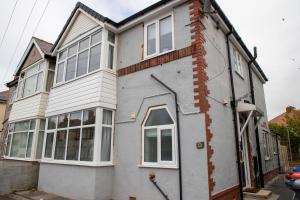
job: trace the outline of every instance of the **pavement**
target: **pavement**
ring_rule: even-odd
[[[278,195],[278,200],[294,200],[295,193],[291,188],[286,185],[284,179],[285,181],[285,174],[281,174],[279,175],[265,185],[265,189],[270,190],[271,190],[274,195]]]
[[[46,193],[41,191],[37,191],[31,190],[30,191],[26,191],[18,192],[11,194],[0,196],[0,200],[72,200],[62,197],[58,196],[58,195]]]

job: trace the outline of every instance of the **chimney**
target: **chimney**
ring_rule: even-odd
[[[295,107],[291,106],[287,106],[286,108],[286,112],[289,113],[295,110]]]

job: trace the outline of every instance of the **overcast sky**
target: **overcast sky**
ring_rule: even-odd
[[[269,120],[284,111],[287,105],[292,105],[300,109],[300,11],[300,0],[217,0],[223,10],[243,39],[250,51],[254,45],[258,47],[258,61],[261,67],[269,79],[265,87],[266,100]],[[32,35],[53,43],[56,39],[77,1],[75,0],[50,0],[46,11],[37,28],[36,32],[34,32],[43,11],[47,4],[48,0],[37,0],[37,1],[24,33],[21,38],[22,31],[31,10],[36,0],[19,0],[16,6],[15,12],[0,49],[0,91],[5,89],[4,84],[10,80],[17,65],[30,40]],[[91,7],[103,15],[108,17],[116,21],[119,21],[132,14],[158,1],[156,0],[81,0],[81,2]],[[3,36],[16,0],[2,0],[0,10],[0,43]],[[17,47],[19,39],[21,41]]]

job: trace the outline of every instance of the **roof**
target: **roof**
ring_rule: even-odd
[[[80,8],[98,20],[102,22],[106,22],[116,27],[117,28],[128,23],[141,16],[147,13],[152,11],[157,8],[174,0],[161,0],[156,3],[151,5],[140,11],[124,19],[119,22],[116,22],[107,17],[104,16],[80,2],[77,2],[75,7],[72,12],[63,28],[53,46],[51,50],[52,51],[54,50],[66,29],[71,21],[77,10],[78,9]],[[212,4],[212,6],[216,9],[218,13],[229,29],[233,31],[233,34],[241,46],[245,51],[247,55],[250,59],[253,59],[253,56],[239,35],[235,30],[233,26],[225,14],[215,0],[210,0]],[[253,63],[256,68],[259,72],[265,81],[268,81],[268,79],[259,65],[255,60]]]
[[[18,75],[24,62],[29,54],[34,44],[37,48],[39,52],[43,58],[47,57],[48,58],[52,58],[51,52],[53,44],[52,44],[41,39],[36,37],[32,37],[32,38],[29,43],[18,65],[14,74],[14,75]]]
[[[280,125],[285,126],[286,124],[286,119],[289,118],[293,118],[297,112],[300,112],[300,110],[293,110],[289,112],[285,112],[281,114],[269,121],[269,123]]]
[[[36,42],[40,48],[43,53],[47,55],[51,55],[51,51],[53,44],[43,40],[36,37],[33,37],[33,38]]]
[[[9,98],[9,90],[4,91],[0,92],[0,101],[7,101]]]
[[[18,78],[16,75],[15,78],[11,81],[7,83],[6,82],[6,86],[10,88],[11,87],[12,87],[17,84],[18,84]]]

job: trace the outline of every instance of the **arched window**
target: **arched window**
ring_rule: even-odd
[[[175,158],[176,158],[175,153],[175,123],[168,111],[166,107],[156,107],[154,108],[150,108],[146,116],[145,120],[143,124],[143,160],[142,165],[176,165]]]

